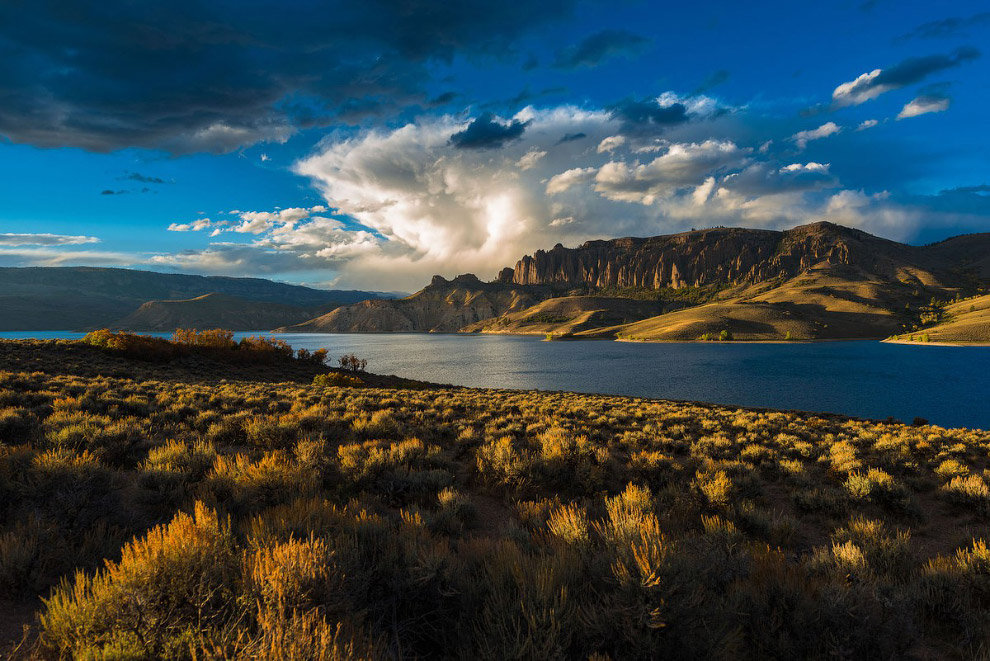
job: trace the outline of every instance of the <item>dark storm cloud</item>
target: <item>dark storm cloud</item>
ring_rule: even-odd
[[[598,32],[586,38],[575,46],[565,49],[558,53],[554,66],[566,69],[573,69],[583,67],[594,67],[606,60],[618,56],[632,57],[642,54],[651,44],[652,40],[625,30],[618,30],[611,29]]]
[[[465,130],[455,133],[450,138],[450,143],[458,148],[481,149],[498,148],[506,143],[521,137],[524,132],[527,123],[514,120],[505,124],[496,121],[492,113],[484,113],[470,123]]]
[[[163,184],[168,182],[158,177],[148,176],[135,172],[131,172],[123,179],[149,184]]]
[[[505,56],[521,34],[569,15],[575,0],[527,0],[508,3],[468,0],[443,4],[426,0],[370,0],[366,2],[288,3],[275,6],[269,2],[175,0],[166,4],[119,1],[84,3],[67,0],[0,3],[0,135],[14,142],[47,147],[70,146],[102,152],[133,146],[160,148],[176,153],[199,151],[223,152],[264,140],[285,140],[297,126],[296,112],[308,107],[311,124],[326,123],[342,111],[352,120],[364,112],[379,113],[384,105],[425,101],[423,90],[432,63],[451,61],[455,54]]]
[[[674,103],[663,107],[653,98],[644,100],[626,99],[607,108],[614,117],[623,121],[624,130],[633,131],[670,126],[687,122],[689,118],[686,106],[681,103]]]
[[[898,38],[898,42],[914,38],[944,38],[960,36],[967,36],[969,29],[990,26],[990,12],[983,12],[967,17],[954,17],[928,22],[920,25],[910,32]]]
[[[939,54],[921,57],[909,58],[894,66],[884,70],[874,79],[873,84],[879,86],[902,87],[919,82],[931,74],[960,65],[964,62],[976,59],[981,55],[978,49],[971,47],[963,47],[950,54]]]

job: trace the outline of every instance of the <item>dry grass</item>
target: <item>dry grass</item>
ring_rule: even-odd
[[[841,658],[971,657],[990,647],[990,555],[984,542],[990,509],[987,432],[871,422],[842,418],[581,394],[447,389],[401,389],[344,385],[242,380],[225,383],[186,379],[177,368],[167,379],[0,371],[0,589],[29,608],[42,596],[34,640],[21,651],[37,658],[618,658]],[[37,343],[5,343],[5,353],[36,351]]]

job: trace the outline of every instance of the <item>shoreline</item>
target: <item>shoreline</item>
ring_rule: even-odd
[[[906,345],[915,346],[931,346],[954,347],[990,347],[990,342],[974,342],[970,341],[960,342],[935,341],[923,342],[919,341],[882,339],[881,343]]]

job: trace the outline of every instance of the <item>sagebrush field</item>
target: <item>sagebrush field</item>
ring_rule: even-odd
[[[970,658],[990,651],[989,432],[608,396],[433,387],[326,369],[288,354],[262,363],[178,350],[142,362],[110,343],[1,342],[0,352],[0,608],[12,625],[3,630],[10,653],[23,658],[144,659],[162,658],[313,659],[478,658],[482,659],[823,658]]]

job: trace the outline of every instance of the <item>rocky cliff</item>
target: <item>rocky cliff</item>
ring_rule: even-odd
[[[629,287],[655,289],[670,287],[701,286],[716,283],[733,285],[765,282],[779,277],[790,278],[817,264],[857,265],[873,272],[880,270],[892,276],[900,265],[926,265],[924,250],[879,238],[858,230],[823,222],[795,228],[784,232],[733,228],[719,228],[658,237],[591,241],[570,250],[559,244],[549,251],[540,251],[522,258],[513,269],[503,269],[498,278],[499,282],[523,285],[544,285],[601,289]]]

